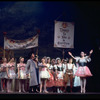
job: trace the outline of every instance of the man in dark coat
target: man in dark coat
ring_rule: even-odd
[[[38,65],[35,59],[35,57],[34,53],[32,53],[31,58],[27,61],[26,68],[26,73],[28,76],[30,72],[30,77],[29,88],[30,86],[29,92],[32,93],[32,92],[36,93],[37,91],[36,92],[37,87],[40,83],[40,78],[39,74]],[[32,90],[33,88],[33,92]]]

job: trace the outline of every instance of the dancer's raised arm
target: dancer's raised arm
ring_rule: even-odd
[[[89,53],[88,59],[89,57],[90,59],[90,57],[93,52],[93,51],[92,49]]]
[[[73,53],[69,52],[67,53],[74,59],[76,58],[71,54]]]

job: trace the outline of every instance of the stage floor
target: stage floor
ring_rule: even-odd
[[[28,99],[34,99],[32,98],[37,99],[44,99],[42,100],[47,99],[45,100],[49,99],[53,100],[51,99],[55,100],[54,99],[56,100],[57,99],[67,99],[65,100],[71,99],[75,99],[73,100],[77,99],[81,99],[79,100],[86,99],[100,99],[100,93],[92,92],[81,93],[79,92],[73,93],[75,92],[69,93],[27,93],[29,92],[25,93],[14,92],[12,93],[4,93],[0,92],[0,98],[9,99],[7,98],[11,99],[9,98],[13,99],[17,99],[21,98]]]
[[[9,93],[5,92],[0,92],[0,94],[29,94],[27,95],[31,94],[42,95],[67,95],[65,94],[70,95],[84,95],[91,94],[89,95],[95,94],[100,95],[100,92],[90,92],[82,93],[78,92],[66,93],[34,93],[24,92],[26,93],[20,92],[22,93],[16,92]]]

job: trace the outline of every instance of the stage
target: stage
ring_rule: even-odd
[[[21,98],[28,99],[100,99],[100,93],[93,92],[81,93],[78,92],[76,93],[71,92],[73,93],[27,93],[29,92],[25,93],[14,92],[12,93],[1,93],[0,91],[0,98],[6,99],[10,98],[8,99],[12,98],[10,99],[17,99]]]

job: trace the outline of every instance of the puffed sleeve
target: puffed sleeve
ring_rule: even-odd
[[[57,65],[54,65],[54,69],[57,69]]]
[[[54,68],[53,67],[51,64],[49,68],[50,70]]]
[[[76,62],[78,62],[80,58],[81,57],[75,57]]]
[[[87,62],[91,62],[91,58],[87,56],[85,58]]]

